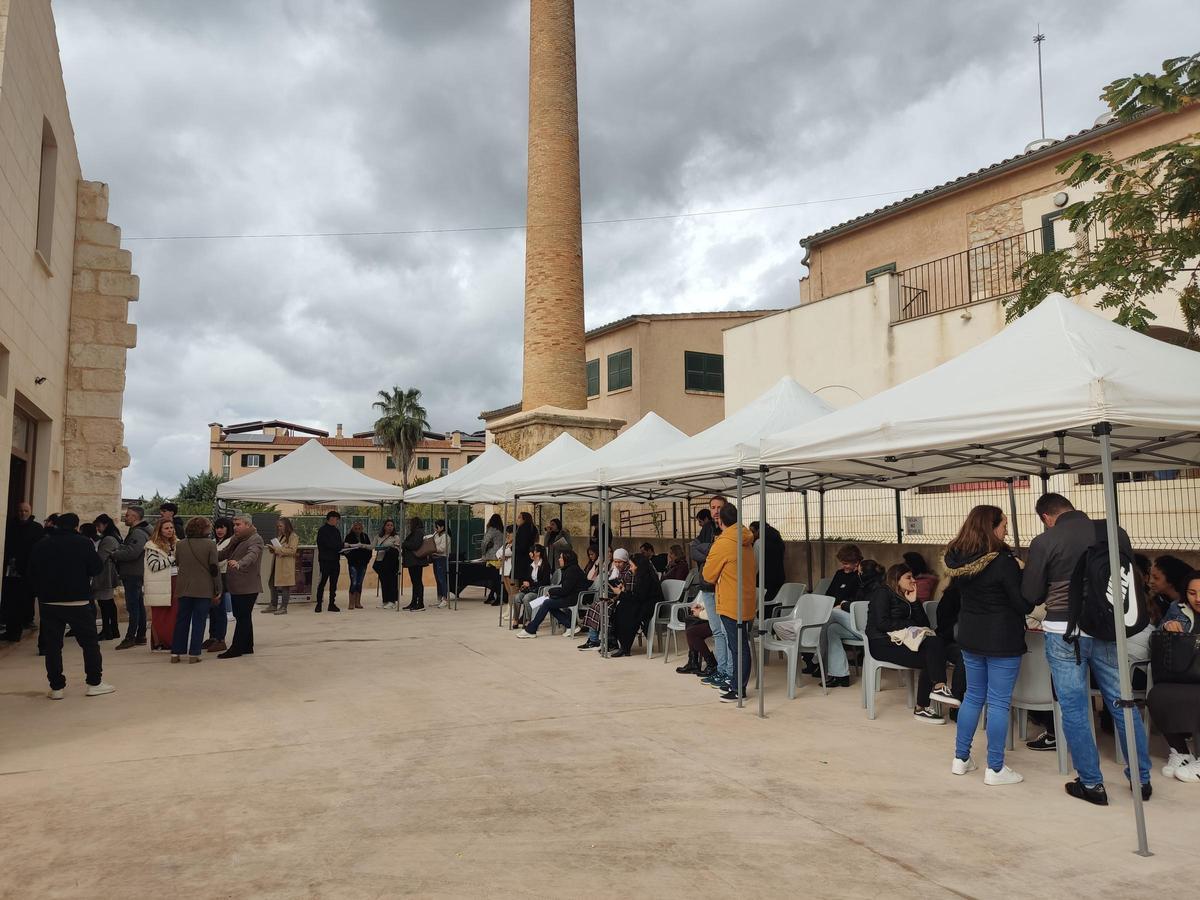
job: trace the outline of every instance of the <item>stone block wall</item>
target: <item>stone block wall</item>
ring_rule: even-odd
[[[108,187],[104,183],[79,181],[77,192],[77,214],[71,299],[64,446],[64,486],[63,509],[78,513],[85,520],[103,511],[115,517],[119,509],[122,470],[129,465],[129,454],[125,447],[122,414],[127,351],[136,345],[136,326],[128,322],[128,303],[138,298],[139,279],[131,273],[132,259],[130,252],[120,248],[120,229],[108,222]]]

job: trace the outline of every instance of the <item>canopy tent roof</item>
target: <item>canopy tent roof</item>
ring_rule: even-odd
[[[980,345],[930,371],[804,427],[778,433],[763,440],[763,463],[773,468],[863,476],[880,485],[904,486],[1064,472],[1095,472],[1101,469],[1097,426],[1110,425],[1115,468],[1123,471],[1200,466],[1200,353],[1162,343],[1078,307],[1059,294],[1052,294],[1031,312]]]
[[[664,453],[645,456],[640,462],[615,467],[608,473],[613,497],[679,497],[700,493],[731,492],[736,488],[736,471],[741,468],[749,476],[756,475],[760,464],[760,441],[766,436],[789,426],[799,426],[802,432],[808,423],[828,415],[833,408],[789,376],[785,376],[751,403],[705,430],[672,446]],[[784,473],[780,482],[770,485],[776,489],[799,488],[803,486],[803,478],[788,484],[791,475]]]
[[[388,501],[395,502],[401,500],[402,488],[373,479],[355,470],[335,456],[316,439],[311,439],[279,461],[257,471],[222,484],[217,487],[217,499],[268,502],[294,502],[312,504],[343,503],[360,503],[373,504]]]
[[[511,466],[472,486],[460,500],[464,502],[489,503],[501,503],[520,495],[523,490],[536,490],[538,481],[546,471],[571,462],[589,458],[593,451],[564,431],[551,442],[526,459]],[[576,498],[566,497],[561,499],[566,502]]]
[[[664,450],[687,439],[687,435],[652,411],[608,443],[587,456],[550,470],[544,470],[535,478],[538,497],[526,497],[522,494],[523,499],[557,501],[564,492],[580,496],[598,497],[600,488],[608,485],[611,473],[632,465],[643,464]]]
[[[470,494],[473,486],[500,473],[506,469],[517,464],[517,460],[496,444],[492,444],[479,456],[454,472],[408,490],[404,495],[405,503],[457,503]]]

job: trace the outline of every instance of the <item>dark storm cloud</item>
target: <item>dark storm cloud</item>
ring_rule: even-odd
[[[524,220],[528,5],[526,0],[211,0],[200,4],[154,0],[55,0],[64,68],[85,175],[111,183],[113,220],[130,236],[410,230],[518,224]],[[1190,4],[869,3],[577,0],[584,216],[602,219],[757,206],[925,188],[1016,152],[1036,134],[1036,75],[1031,37],[1038,22],[1047,33],[1048,125],[1058,135],[1087,126],[1100,110],[1095,94],[1108,79],[1185,51],[1167,29],[1129,27],[1135,21],[1197,21]],[[130,243],[142,282],[139,346],[130,356],[126,418],[132,461],[125,492],[167,491],[207,463],[205,423],[275,416],[329,427],[368,428],[375,391],[395,384],[423,389],[434,428],[477,427],[477,411],[503,405],[519,397],[524,233],[490,231],[454,234]],[[890,196],[728,215],[588,226],[584,242],[589,326],[639,312],[791,305],[802,273],[799,237],[897,198]]]

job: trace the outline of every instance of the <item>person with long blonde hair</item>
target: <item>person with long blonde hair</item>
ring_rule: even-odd
[[[150,652],[170,652],[178,609],[175,585],[178,572],[176,558],[177,537],[174,520],[162,517],[156,524],[145,546],[144,567],[144,602],[150,613]]]
[[[299,539],[289,518],[281,517],[276,524],[276,540],[267,546],[274,558],[274,566],[272,580],[272,592],[269,605],[263,608],[260,612],[282,615],[287,613],[291,590],[296,584],[296,562],[299,545]]]

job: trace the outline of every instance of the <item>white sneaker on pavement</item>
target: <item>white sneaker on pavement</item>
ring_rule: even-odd
[[[1164,777],[1173,777],[1180,768],[1192,765],[1196,765],[1196,759],[1191,754],[1181,753],[1171,749],[1167,763],[1162,768],[1162,773]]]
[[[971,758],[964,760],[954,757],[952,764],[952,774],[961,776],[977,770],[977,766]]]
[[[530,633],[523,628],[517,629],[516,635],[518,639],[531,639],[537,637],[536,633]]]
[[[115,692],[115,687],[103,682],[97,685],[89,685],[86,692],[86,696],[90,697],[108,694]]]
[[[448,608],[448,603],[445,598],[438,600],[437,607],[439,609],[444,609]]]
[[[1023,781],[1023,777],[1005,765],[998,771],[994,770],[989,767],[985,770],[984,783],[987,785],[1006,785],[1019,783]]]
[[[65,695],[64,689],[52,689],[47,692],[47,698],[53,700],[60,700],[64,699]]]
[[[1194,760],[1186,765],[1181,765],[1175,769],[1174,776],[1176,780],[1186,783],[1195,783],[1200,782],[1200,761]]]
[[[564,637],[571,638],[577,635],[579,631],[578,627],[573,627],[564,631]]]

